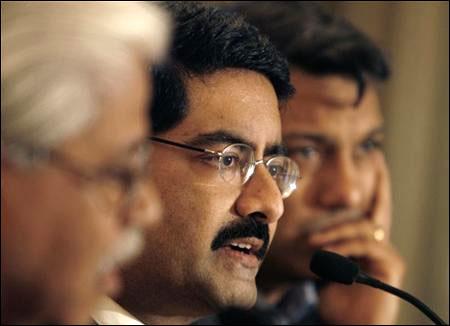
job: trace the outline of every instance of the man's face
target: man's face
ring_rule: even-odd
[[[375,87],[369,84],[359,105],[354,106],[357,95],[356,82],[336,76],[316,77],[294,69],[292,75],[293,83],[298,92],[288,104],[289,108],[282,117],[283,140],[288,149],[289,155],[299,164],[301,179],[298,183],[298,188],[285,202],[285,213],[281,221],[269,255],[261,273],[268,278],[292,280],[310,276],[309,263],[312,253],[319,248],[310,244],[309,237],[320,231],[344,223],[351,223],[360,218],[370,218],[374,203],[380,169],[385,169],[384,155],[379,146],[383,141],[383,123]]]
[[[280,192],[264,165],[258,165],[248,183],[236,185],[226,181],[220,176],[216,160],[208,158],[206,154],[154,142],[154,159],[152,163],[152,172],[161,195],[165,210],[163,222],[159,227],[148,232],[145,255],[136,266],[130,268],[125,275],[128,280],[124,301],[130,308],[142,313],[191,316],[195,317],[208,314],[218,308],[230,305],[249,307],[254,304],[256,297],[255,277],[262,259],[256,257],[263,254],[274,233],[277,222],[283,211],[283,205]],[[157,137],[219,151],[234,143],[246,143],[253,147],[257,160],[278,152],[281,139],[279,108],[275,92],[270,82],[260,74],[250,71],[229,69],[201,78],[193,78],[186,81],[189,106],[187,117],[173,129]],[[253,245],[250,253],[231,247],[231,242]],[[235,231],[242,231],[241,236],[233,232],[227,233],[231,225]]]
[[[131,75],[125,80],[120,92],[112,95],[102,103],[99,117],[94,123],[80,134],[67,140],[54,151],[72,165],[70,169],[64,164],[51,160],[35,167],[21,167],[2,161],[2,319],[26,322],[75,323],[86,322],[90,312],[101,294],[114,294],[119,288],[116,268],[110,264],[134,254],[137,248],[126,241],[139,241],[135,234],[131,240],[130,230],[139,229],[150,222],[154,222],[159,216],[159,199],[155,195],[151,182],[147,180],[138,184],[132,197],[125,203],[119,180],[104,169],[117,169],[123,171],[132,171],[142,162],[141,157],[136,151],[136,145],[146,139],[148,129],[146,115],[149,88],[145,66],[137,65]],[[75,168],[93,176],[92,180],[88,181],[68,170]],[[119,246],[132,246],[125,250]]]

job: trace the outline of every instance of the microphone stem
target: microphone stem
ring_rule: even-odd
[[[360,272],[355,281],[359,283],[365,284],[370,286],[384,290],[390,293],[398,296],[405,300],[416,307],[421,311],[437,325],[446,325],[446,323],[435,313],[427,306],[422,302],[413,296],[406,292],[391,286]]]

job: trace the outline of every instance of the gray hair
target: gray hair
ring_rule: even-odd
[[[104,98],[127,83],[127,76],[137,59],[152,64],[161,59],[165,54],[170,32],[168,15],[160,8],[147,3],[137,2],[1,2],[1,131],[2,157],[5,150],[9,159],[19,162],[31,159],[34,152],[51,150],[67,138],[80,132],[96,119],[99,114],[100,104]]]

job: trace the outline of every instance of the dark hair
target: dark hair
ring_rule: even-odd
[[[287,57],[289,62],[306,72],[316,75],[338,74],[347,76],[355,80],[358,86],[358,102],[364,92],[368,76],[376,80],[383,81],[389,78],[390,72],[388,64],[381,51],[368,37],[358,30],[349,22],[343,18],[329,12],[318,3],[293,1],[279,1],[275,2],[263,1],[256,4],[249,2],[237,2],[225,7],[230,10],[241,13],[248,21],[258,27]]]
[[[266,37],[261,35],[255,27],[246,23],[240,15],[202,4],[189,2],[172,2],[162,4],[172,15],[175,23],[174,40],[169,61],[153,70],[154,84],[153,106],[151,111],[153,131],[159,133],[173,128],[186,117],[188,102],[185,85],[186,79],[213,73],[228,68],[239,68],[251,70],[260,73],[268,78],[272,84],[279,101],[284,101],[292,95],[294,90],[289,81],[289,69],[286,59]]]

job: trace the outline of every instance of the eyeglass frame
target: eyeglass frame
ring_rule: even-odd
[[[214,155],[219,157],[219,158],[223,157],[223,151],[217,151],[205,148],[202,148],[183,143],[180,143],[165,139],[154,136],[149,136],[149,140],[177,147],[195,151]],[[267,167],[267,163],[271,160],[277,157],[284,157],[292,161],[297,167],[297,172],[299,169],[297,163],[287,156],[283,155],[273,155],[267,159],[256,160],[256,158],[253,163],[253,169],[246,180],[244,180],[242,184],[244,184],[249,181],[255,172],[256,166],[262,163]],[[242,145],[249,146],[246,144],[235,143],[227,146],[228,147],[234,145]],[[296,188],[294,188],[289,194],[289,195],[283,198],[289,197]],[[303,179],[299,174],[295,177],[298,179]]]
[[[35,151],[35,156],[40,157],[39,161],[44,161],[63,171],[83,180],[88,183],[97,184],[108,179],[113,182],[117,183],[120,189],[120,203],[117,203],[119,209],[125,207],[130,201],[133,196],[136,186],[150,175],[149,163],[151,159],[150,150],[150,144],[147,140],[146,141],[136,144],[137,151],[146,150],[143,156],[142,165],[133,172],[129,169],[110,166],[105,166],[96,168],[89,172],[85,169],[78,166],[70,159],[66,156],[56,151]]]

